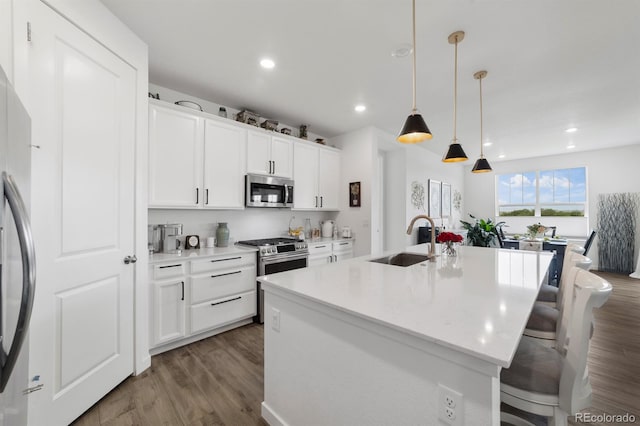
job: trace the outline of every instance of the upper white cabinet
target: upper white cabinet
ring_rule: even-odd
[[[249,130],[247,140],[248,140],[247,157],[247,173],[251,173],[284,177],[293,178],[293,141],[279,136],[275,136],[265,132],[253,131]]]
[[[150,103],[149,110],[149,207],[170,207],[197,208],[201,203],[203,134],[203,118],[187,112],[179,111]]]
[[[294,144],[294,156],[295,160],[294,175],[295,188],[294,201],[294,209],[317,210],[338,210],[338,204],[340,169],[340,152],[331,148],[327,148],[305,143]]]
[[[205,118],[201,113],[192,113],[172,105],[162,105],[150,100],[149,133],[149,208],[211,208],[240,209],[244,207],[244,176],[246,172],[246,129],[229,121]]]
[[[204,139],[204,207],[215,208],[242,208],[244,204],[244,176],[246,172],[245,164],[246,152],[246,130],[232,124],[206,120],[205,124]]]

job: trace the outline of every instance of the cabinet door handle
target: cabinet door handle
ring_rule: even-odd
[[[233,260],[241,259],[241,257],[239,256],[237,257],[228,258],[222,259],[214,259],[209,262],[220,262],[224,261]]]
[[[213,306],[226,303],[237,300],[241,299],[241,296],[239,296],[237,297],[223,301],[219,302],[211,303],[211,306]]]
[[[322,245],[320,246],[316,246],[316,248],[325,248],[326,246],[327,245]]]
[[[173,264],[175,265],[171,265],[159,266],[159,269],[171,268],[175,267],[179,267],[182,265],[180,264]]]
[[[225,276],[237,274],[241,273],[243,271],[233,271],[235,272],[224,273],[215,275],[211,275],[211,278],[215,278]]]
[[[317,209],[318,205],[318,196],[315,196],[315,206]]]
[[[209,190],[207,187],[205,190],[205,204],[208,205],[209,203]]]
[[[275,174],[276,172],[275,161],[273,161],[273,172],[271,173]]]
[[[339,243],[339,245],[347,245],[350,243],[348,242],[342,242],[344,243]]]
[[[196,205],[199,204],[199,188],[196,188],[196,203],[195,203]]]
[[[320,206],[322,209],[323,205],[323,196],[320,196]]]
[[[181,299],[182,301],[186,300],[184,298],[184,281],[181,281]]]
[[[337,262],[338,261],[337,256],[338,255],[333,255],[334,259],[334,262]]]

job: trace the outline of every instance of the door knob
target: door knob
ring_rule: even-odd
[[[137,257],[134,255],[132,256],[126,256],[123,260],[125,264],[134,263],[138,262],[137,261]]]

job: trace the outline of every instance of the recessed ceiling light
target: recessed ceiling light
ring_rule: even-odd
[[[501,154],[497,157],[500,158],[505,158],[505,154]]]
[[[359,104],[355,106],[354,109],[356,112],[364,112],[366,110],[366,106],[361,104]]]
[[[265,58],[260,61],[260,64],[263,68],[268,69],[272,69],[275,67],[275,63],[273,60],[266,58]]]
[[[492,142],[487,142],[489,141],[485,142],[484,141],[483,146],[487,147],[492,145]]]
[[[569,143],[571,144],[567,145],[567,149],[574,149],[576,147],[573,143]]]
[[[572,127],[567,129],[564,131],[567,133],[573,133],[577,131],[578,129],[576,127]]]
[[[402,58],[410,55],[413,51],[412,45],[408,44],[404,44],[400,45],[391,52],[391,56],[398,58]]]

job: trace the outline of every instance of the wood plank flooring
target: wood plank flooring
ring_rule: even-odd
[[[74,426],[187,425],[253,425],[266,426],[260,415],[260,405],[263,399],[263,329],[261,325],[252,324],[152,357],[152,367],[138,376],[128,378],[74,422]],[[596,325],[589,356],[589,368],[593,393],[593,407],[584,411],[593,414],[633,414],[640,426],[640,281],[623,275],[597,272],[613,284],[613,294],[603,308],[595,311]],[[609,426],[611,422],[587,423],[593,426]],[[569,420],[571,425],[587,424]]]

